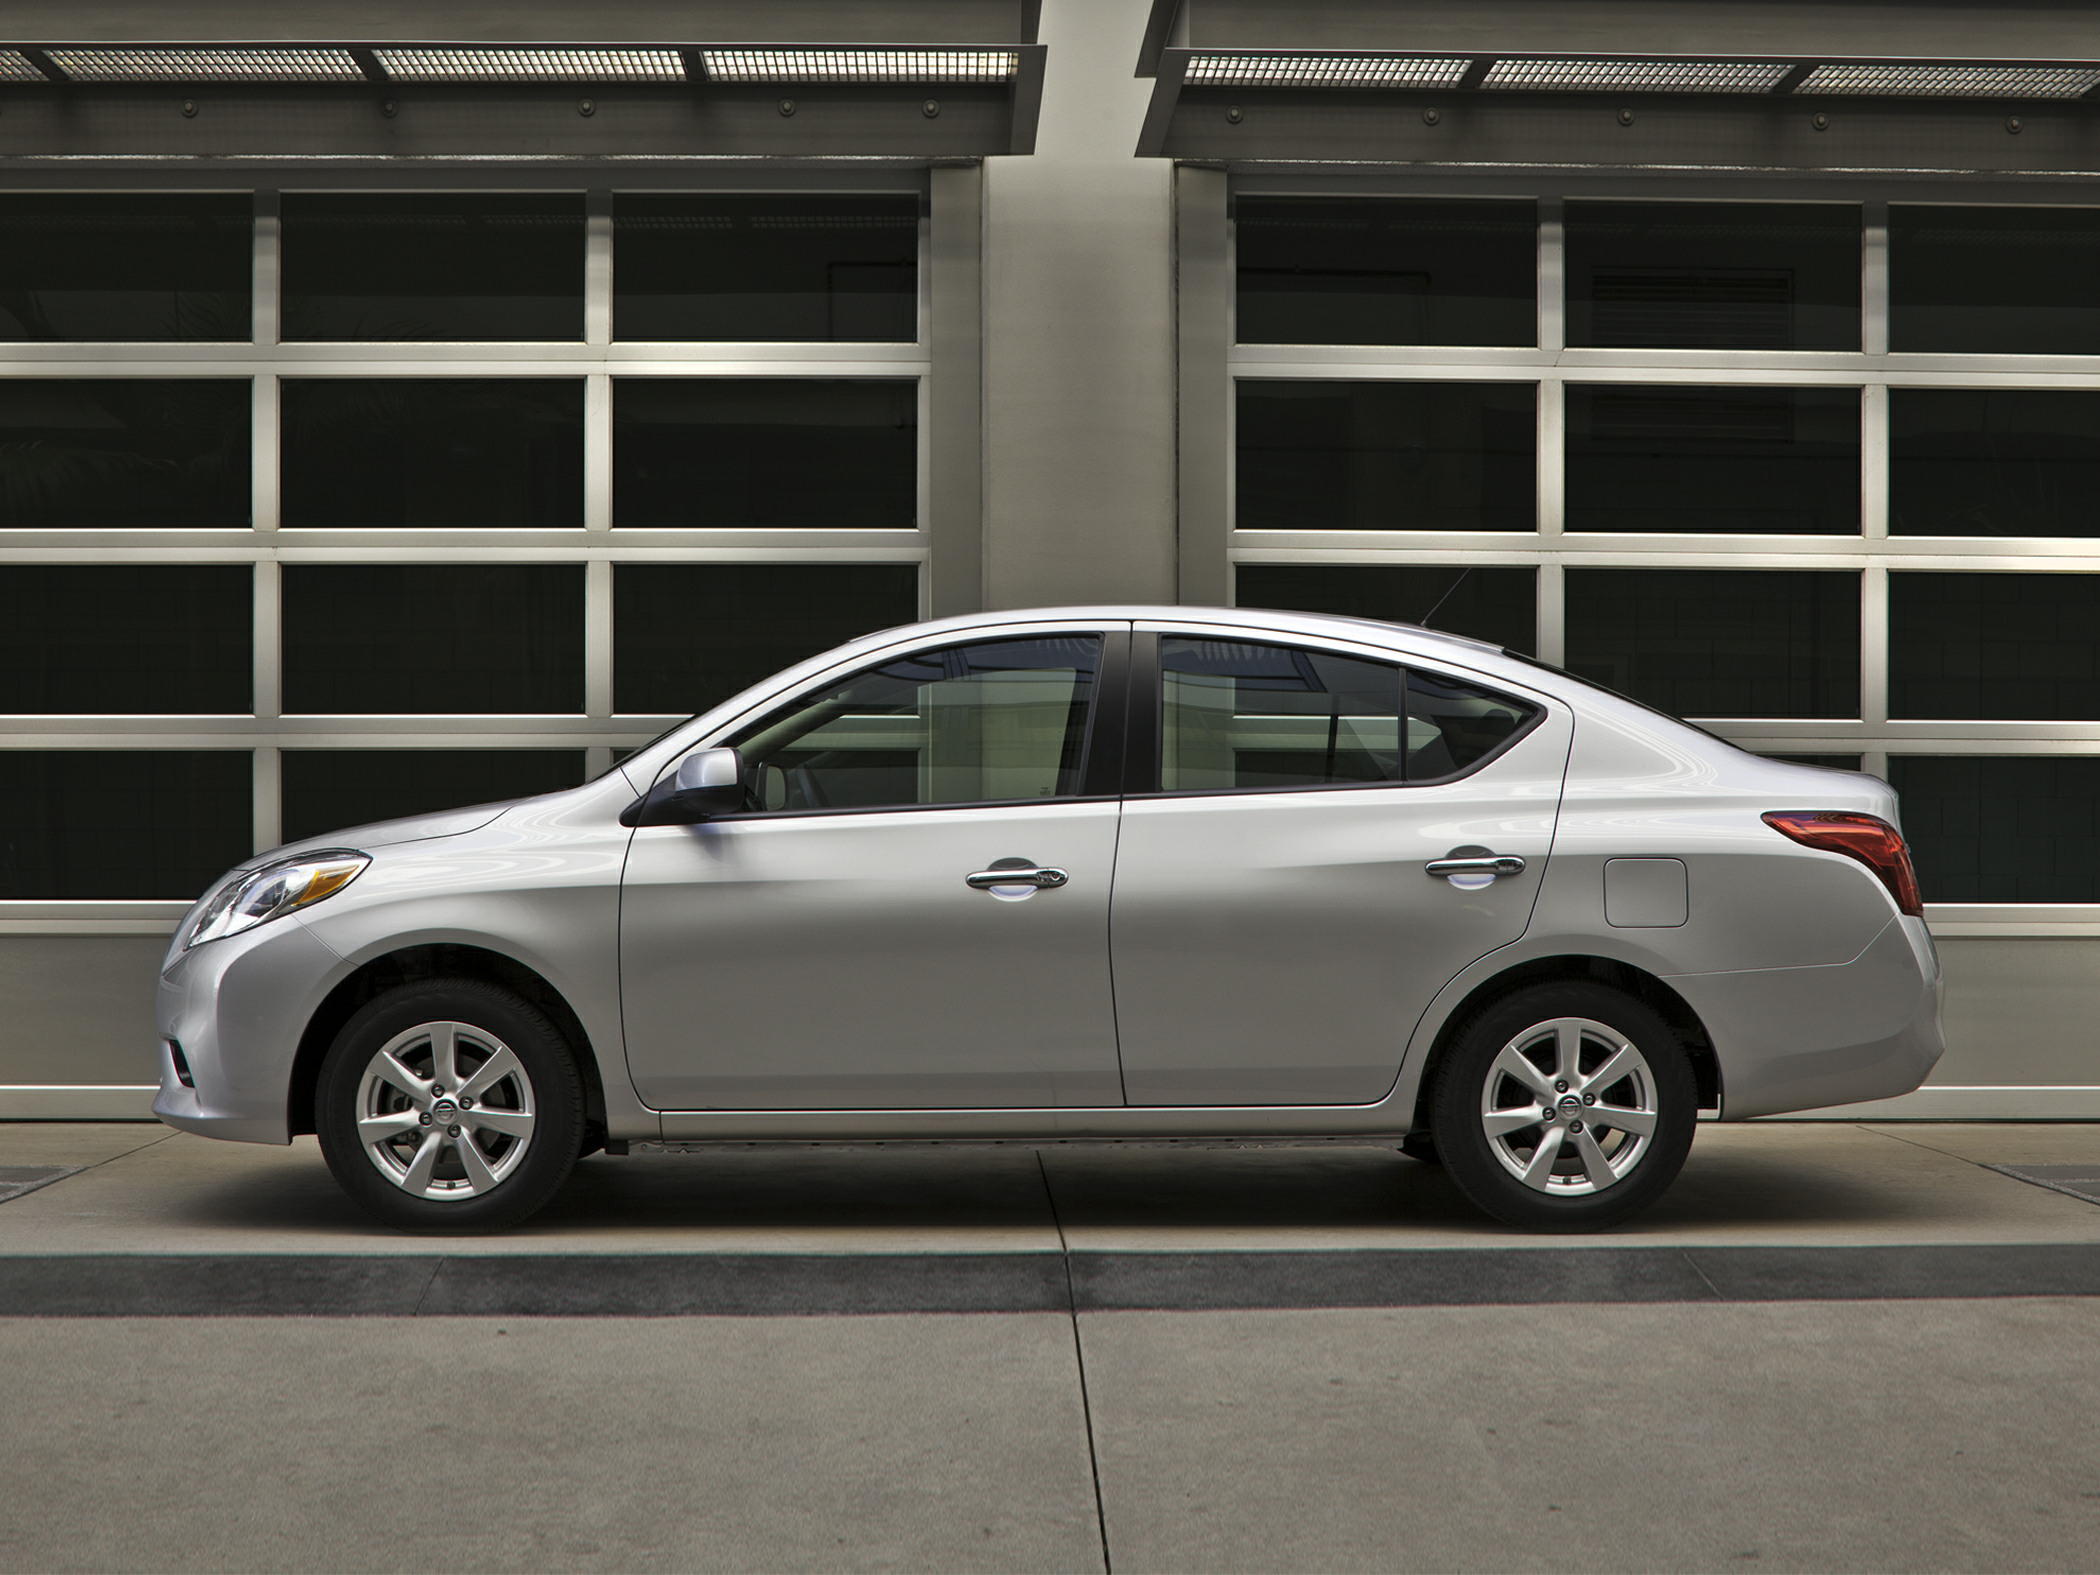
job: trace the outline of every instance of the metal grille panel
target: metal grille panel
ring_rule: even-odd
[[[1637,90],[1719,94],[1768,92],[1786,77],[1791,67],[1781,62],[1672,60],[1507,58],[1496,61],[1481,85],[1487,89],[1546,91],[1614,91]]]
[[[911,83],[915,82],[1002,83],[1016,76],[1019,54],[1012,50],[911,49],[709,49],[701,52],[708,77],[721,82],[838,83]]]
[[[1799,94],[1817,94],[1906,97],[2078,99],[2100,82],[2100,68],[2089,66],[2015,66],[1980,64],[1826,64],[1817,66],[1794,91]]]
[[[85,83],[240,83],[263,82],[308,83],[356,83],[366,79],[348,49],[328,47],[172,48],[51,49],[50,59],[72,80]],[[41,76],[15,77],[10,71],[9,80],[41,80]]]
[[[536,49],[433,47],[410,48],[396,47],[374,50],[389,77],[402,82],[615,82],[678,83],[687,79],[677,50],[662,48],[542,48]]]
[[[1257,54],[1211,54],[1191,55],[1183,82],[1195,86],[1378,88],[1457,87],[1471,62],[1468,57],[1430,57],[1359,55]]]

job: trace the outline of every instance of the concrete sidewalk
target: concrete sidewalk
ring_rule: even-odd
[[[217,1145],[140,1126],[0,1126],[0,1186],[38,1167],[81,1167],[0,1205],[0,1297],[62,1280],[90,1299],[72,1316],[0,1317],[0,1569],[1991,1569],[2100,1568],[2100,1294],[2021,1295],[2003,1272],[2062,1268],[2100,1292],[2100,1206],[1984,1168],[1986,1164],[2100,1166],[2100,1127],[1795,1124],[1703,1128],[1678,1189],[1638,1225],[1602,1238],[1529,1238],[1483,1222],[1433,1169],[1378,1150],[883,1150],[593,1158],[545,1217],[513,1237],[431,1241],[377,1231],[337,1195],[309,1140],[285,1150]],[[413,1280],[432,1262],[479,1274],[646,1288],[727,1264],[774,1299],[727,1316],[447,1315],[413,1285],[415,1317],[265,1293],[316,1271]],[[934,1284],[942,1268],[1035,1277],[1012,1311],[864,1313],[839,1288]],[[221,1289],[300,1316],[119,1316],[92,1296],[186,1264],[204,1306]],[[1821,1274],[1741,1300],[1624,1276],[1619,1266],[1805,1261]],[[1098,1310],[1086,1287],[1153,1265],[1163,1292],[1127,1310]],[[1434,1306],[1405,1288],[1435,1283],[1471,1300]],[[1216,1286],[1258,1286],[1257,1305],[1232,1305]]]
[[[1480,1216],[1438,1170],[1379,1148],[1252,1149],[1033,1147],[784,1149],[589,1157],[543,1214],[507,1236],[444,1239],[445,1253],[801,1253],[1495,1249],[1583,1246],[1832,1246],[2100,1242],[2100,1207],[1986,1168],[1990,1165],[2100,1165],[2100,1125],[1798,1123],[1703,1124],[1678,1182],[1656,1207],[1619,1231],[1592,1237],[1530,1237]],[[397,1253],[430,1251],[430,1239],[403,1236],[368,1221],[334,1185],[310,1136],[283,1148],[207,1141],[148,1124],[0,1124],[0,1167],[82,1167],[0,1207],[0,1253]]]

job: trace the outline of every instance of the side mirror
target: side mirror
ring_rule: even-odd
[[[631,826],[691,824],[724,814],[737,812],[745,807],[744,766],[739,750],[732,748],[716,748],[693,752],[682,759],[674,773],[659,780],[649,793],[621,814],[621,823]]]

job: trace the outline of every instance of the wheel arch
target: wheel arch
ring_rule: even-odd
[[[606,1136],[607,1107],[595,1050],[579,1016],[559,991],[530,966],[493,950],[461,943],[431,943],[402,948],[366,961],[337,984],[314,1011],[302,1033],[289,1080],[287,1114],[288,1132],[295,1136],[316,1131],[314,1108],[322,1062],[344,1025],[368,1002],[403,984],[425,980],[457,978],[480,980],[506,987],[545,1014],[573,1049],[585,1092],[586,1154],[603,1145]]]
[[[1569,954],[1534,958],[1512,966],[1476,984],[1448,1014],[1437,1030],[1417,1084],[1412,1117],[1416,1132],[1428,1127],[1430,1099],[1439,1067],[1466,1028],[1496,1001],[1527,986],[1551,982],[1594,982],[1621,990],[1654,1010],[1674,1032],[1685,1049],[1694,1074],[1700,1109],[1719,1109],[1722,1097],[1721,1071],[1711,1036],[1690,1004],[1661,978],[1632,964],[1605,957]]]

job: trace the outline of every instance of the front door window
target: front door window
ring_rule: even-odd
[[[1032,639],[999,641],[916,652],[799,698],[732,740],[744,753],[751,809],[762,812],[798,812],[1046,800],[1078,792],[1088,713],[1099,665],[1098,635],[1056,635]]]

